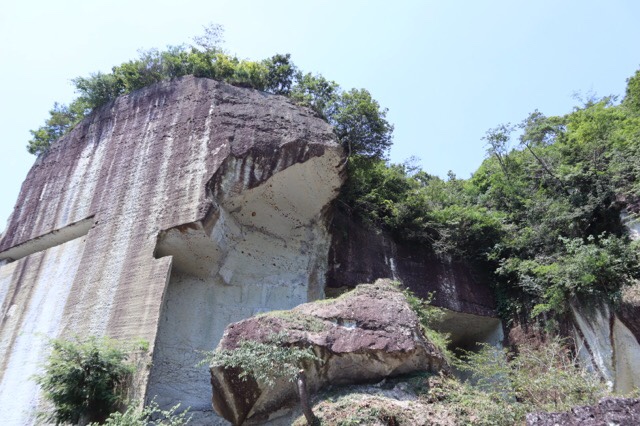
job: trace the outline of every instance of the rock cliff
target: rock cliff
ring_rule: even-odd
[[[0,360],[0,416],[5,424],[30,425],[39,403],[39,392],[31,377],[47,352],[45,336],[107,335],[120,340],[144,339],[150,343],[151,368],[140,374],[137,397],[153,398],[163,407],[180,400],[195,411],[211,412],[210,389],[205,368],[194,367],[201,355],[194,351],[215,348],[225,326],[258,312],[275,309],[287,309],[323,295],[329,238],[323,214],[341,184],[342,151],[335,141],[330,127],[309,110],[294,105],[286,99],[209,80],[186,77],[139,90],[100,108],[52,147],[50,152],[38,159],[29,173],[0,244]]]
[[[439,325],[440,331],[451,334],[453,345],[460,347],[472,347],[478,342],[497,344],[503,340],[502,325],[497,315],[494,297],[485,277],[479,277],[472,267],[464,262],[437,256],[431,247],[399,241],[387,232],[371,228],[337,210],[334,216],[330,229],[332,239],[329,255],[329,266],[327,274],[327,292],[337,288],[352,287],[363,282],[372,282],[376,279],[388,277],[400,281],[417,295],[425,298],[433,294],[432,304],[445,310],[445,320]]]

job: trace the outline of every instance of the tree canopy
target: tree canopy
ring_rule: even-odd
[[[211,25],[205,28],[205,34],[195,38],[192,45],[169,46],[166,50],[153,49],[141,52],[137,58],[113,67],[110,73],[97,72],[87,77],[78,77],[71,80],[79,96],[69,105],[55,104],[43,126],[31,131],[32,137],[27,146],[29,152],[36,155],[46,153],[50,146],[69,131],[92,111],[123,95],[161,81],[191,75],[223,81],[237,86],[251,88],[289,97],[296,102],[309,107],[334,126],[338,139],[350,155],[360,155],[381,159],[385,157],[391,145],[393,127],[386,119],[386,112],[366,89],[352,89],[346,92],[336,83],[321,76],[303,72],[296,67],[289,54],[278,54],[260,61],[241,59],[224,51],[221,47],[223,28],[218,25]]]

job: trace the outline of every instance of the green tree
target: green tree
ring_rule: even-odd
[[[358,155],[370,158],[384,159],[392,144],[393,126],[386,119],[387,109],[381,109],[378,103],[366,89],[351,89],[350,91],[344,92],[331,103],[329,110],[328,119],[349,157],[353,155]]]
[[[508,158],[508,154],[511,148],[509,144],[510,142],[510,135],[516,128],[509,123],[505,124],[502,124],[495,128],[488,130],[483,138],[486,142],[487,150],[487,155],[496,157],[506,177],[509,178]]]
[[[74,102],[70,106],[54,103],[53,107],[49,112],[49,118],[45,121],[45,125],[40,127],[36,130],[30,130],[32,138],[27,145],[28,152],[36,155],[40,155],[48,151],[52,143],[59,139],[78,123],[84,115],[84,109],[80,102]]]
[[[121,75],[115,74],[104,74],[99,72],[92,75],[88,78],[78,77],[72,80],[72,82],[76,88],[76,92],[80,94],[78,101],[84,105],[89,110],[96,108],[116,98],[131,88],[127,86],[128,82],[123,79]]]
[[[193,41],[194,43],[193,48],[202,52],[218,52],[222,50],[221,47],[224,41],[224,28],[222,25],[214,23],[210,23],[206,26],[204,26],[204,34],[202,35],[193,37]]]
[[[543,149],[555,142],[558,135],[562,135],[564,129],[563,120],[557,117],[548,118],[536,110],[518,126],[524,131],[520,137],[520,144],[521,148],[526,149],[535,159],[544,172],[552,179],[554,183],[559,185],[562,190],[566,192],[566,188],[563,182],[554,172],[551,165],[548,164],[548,160],[539,155],[536,151],[538,148]]]
[[[166,75],[163,65],[163,55],[156,49],[152,49],[147,51],[141,51],[138,59],[127,62],[113,68],[111,76],[114,82],[121,90],[117,95],[130,92],[145,87],[163,80],[170,76]],[[94,107],[99,106],[103,104],[98,103]]]
[[[640,70],[637,70],[634,75],[627,80],[626,92],[623,104],[625,107],[629,108],[632,113],[636,115],[640,115]]]
[[[278,54],[261,61],[241,60],[227,53],[221,48],[223,27],[210,23],[203,36],[195,37],[193,46],[170,46],[165,50],[152,49],[138,52],[140,57],[113,67],[110,73],[95,73],[87,77],[77,77],[72,81],[79,96],[68,107],[55,105],[45,125],[31,132],[33,136],[27,147],[30,153],[39,155],[47,151],[50,145],[70,130],[91,111],[120,96],[164,80],[168,80],[186,75],[214,79],[236,85],[288,96],[296,102],[309,106],[334,127],[338,138],[350,155],[359,155],[371,158],[383,158],[391,145],[393,127],[386,120],[387,109],[382,109],[365,89],[343,92],[336,83],[321,76],[299,71],[292,61],[289,54]]]
[[[320,75],[312,75],[311,73],[303,74],[301,72],[296,75],[296,81],[291,91],[290,96],[294,101],[307,106],[311,108],[326,120],[330,114],[329,107],[332,106],[339,93],[340,88],[336,82],[328,80]]]
[[[268,71],[267,67],[262,63],[251,61],[237,61],[235,63],[233,73],[227,80],[230,83],[237,86],[251,88],[264,91],[267,85]]]
[[[296,67],[291,60],[291,54],[277,54],[263,62],[267,69],[266,84],[265,88],[268,91],[275,94],[288,96],[290,94],[294,79],[298,71]]]
[[[51,340],[52,351],[47,360],[42,374],[35,377],[35,380],[41,388],[45,398],[53,404],[53,412],[47,415],[47,420],[57,424],[85,422],[102,422],[125,401],[127,386],[135,369],[134,365],[127,360],[128,352],[115,341],[105,338],[92,337],[75,341],[56,339]]]

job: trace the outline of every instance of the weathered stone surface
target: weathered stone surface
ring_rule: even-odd
[[[474,275],[475,271],[463,262],[455,262],[439,257],[429,248],[419,244],[397,243],[391,235],[384,232],[377,232],[338,211],[333,220],[331,226],[332,239],[329,258],[330,264],[327,279],[327,287],[354,286],[362,282],[372,282],[376,279],[389,277],[400,281],[420,297],[427,297],[429,293],[434,292],[434,305],[456,312],[460,312],[485,317],[497,317],[495,300],[487,281]]]
[[[590,369],[597,372],[608,382],[611,389],[620,393],[629,393],[640,385],[640,345],[633,333],[620,319],[618,314],[605,305],[587,307],[574,303],[572,307],[573,321],[573,336],[580,357]]]
[[[640,399],[616,398],[603,398],[597,405],[576,407],[569,412],[561,413],[531,413],[526,416],[526,424],[529,426],[554,426],[559,425],[566,426],[607,426],[611,425],[622,426],[634,426],[640,424]]]
[[[155,398],[164,407],[181,401],[193,410],[211,413],[207,368],[194,368],[199,356],[195,350],[214,348],[227,324],[266,310],[285,309],[322,297],[329,241],[323,213],[341,184],[342,151],[334,139],[331,127],[307,109],[296,106],[284,97],[234,87],[211,80],[185,77],[136,91],[100,108],[52,147],[48,154],[38,159],[29,173],[0,244],[0,413],[4,424],[33,424],[40,394],[30,379],[47,353],[42,336],[105,335],[122,340],[142,338],[150,342],[151,371],[143,371],[138,381],[137,397]],[[212,416],[204,422],[211,425],[216,421]]]
[[[422,334],[417,317],[408,305],[402,293],[387,280],[379,280],[374,284],[364,284],[337,299],[304,304],[286,312],[269,313],[231,324],[226,331],[217,349],[235,349],[241,340],[247,339],[265,342],[274,334],[286,332],[289,344],[294,345],[310,346],[323,362],[314,364],[306,370],[310,391],[316,391],[329,383],[335,385],[378,381],[386,377],[417,371],[436,371],[449,369],[440,351]],[[218,367],[211,369],[212,383],[214,390],[213,400],[216,411],[234,424],[240,424],[246,421],[264,421],[278,411],[298,403],[294,385],[283,381],[273,388],[269,388],[253,380],[243,382],[238,379],[238,371]]]

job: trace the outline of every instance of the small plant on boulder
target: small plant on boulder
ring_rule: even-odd
[[[212,367],[219,367],[227,369],[236,368],[240,370],[239,377],[246,380],[249,376],[269,387],[274,386],[277,380],[284,379],[297,383],[297,389],[303,411],[309,425],[317,424],[318,420],[311,410],[307,388],[304,367],[306,363],[321,361],[310,348],[303,348],[287,346],[286,333],[272,334],[264,343],[251,340],[242,340],[235,349],[206,352],[205,357],[201,364],[208,364]]]
[[[450,343],[449,334],[440,332],[435,329],[436,325],[442,322],[445,314],[442,309],[432,305],[434,294],[433,292],[428,293],[427,298],[422,298],[416,295],[413,291],[408,288],[404,287],[401,283],[396,281],[394,283],[403,293],[407,302],[411,308],[416,314],[420,323],[421,328],[426,337],[439,349],[448,363],[452,362],[454,356],[448,348]]]

